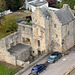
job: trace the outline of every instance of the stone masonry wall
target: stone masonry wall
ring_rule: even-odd
[[[42,55],[43,51],[44,53],[46,49],[45,42],[45,21],[44,17],[39,10],[36,10],[32,15],[32,19],[33,27],[32,25],[33,29],[33,46],[32,47],[34,48],[34,52],[36,52],[33,54],[37,55],[38,53],[38,51],[40,51]],[[39,44],[40,44],[40,45],[39,46]]]
[[[57,17],[54,13],[55,12],[50,12],[52,17],[51,19],[50,28],[51,36],[50,34],[51,38],[51,50],[53,51],[57,51],[62,52],[62,48],[61,39],[61,24]]]
[[[71,21],[71,22],[65,25],[63,25],[61,29],[63,30],[61,30],[62,34],[62,43],[63,51],[67,50],[74,46],[74,38],[75,40],[74,35],[74,30],[73,29],[75,25],[73,25],[74,23],[73,22],[75,21]]]
[[[20,35],[19,35],[21,43],[29,45],[33,46],[32,45],[32,29],[33,31],[32,26],[28,25],[20,24],[19,22],[18,31]]]
[[[0,56],[2,60],[2,61],[6,61],[8,63],[14,64],[15,66],[15,57],[10,54],[7,50],[13,46],[20,42],[18,36],[18,32],[16,32],[2,39],[0,39]]]

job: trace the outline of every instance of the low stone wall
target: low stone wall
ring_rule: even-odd
[[[18,32],[15,32],[9,35],[4,38],[6,47],[7,50],[12,47],[19,43],[20,43],[20,39],[19,34]]]
[[[32,38],[33,34],[32,31],[33,31],[32,26],[23,24],[18,23],[19,27],[18,25],[18,31],[20,34],[21,43],[29,45],[33,46],[32,45]],[[28,41],[26,40],[29,39]]]
[[[0,39],[0,55],[1,59],[0,57],[1,60],[11,64],[16,65],[15,58],[15,57],[10,54],[11,53],[7,51],[7,50],[21,41],[19,41],[18,32],[16,32],[12,34],[5,37],[6,38]]]

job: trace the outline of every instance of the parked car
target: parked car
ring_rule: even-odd
[[[31,74],[36,75],[40,75],[38,74],[47,68],[48,67],[44,64],[41,64],[34,66],[31,71]]]
[[[53,52],[49,57],[47,60],[47,62],[52,63],[53,63],[58,60],[58,59],[62,57],[62,53],[58,52]]]

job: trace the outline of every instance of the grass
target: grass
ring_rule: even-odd
[[[21,70],[22,69],[24,69],[22,67],[13,65],[10,64],[2,61],[0,61],[0,75],[15,75],[15,73]]]
[[[15,69],[6,67],[5,66],[0,64],[0,75],[6,75],[10,72],[14,70]]]
[[[22,18],[27,16],[31,16],[31,13],[22,12],[16,11],[18,12],[15,12],[11,14],[5,15],[5,17],[9,15],[11,16],[15,16],[16,20],[18,18]]]
[[[2,29],[0,25],[0,39],[1,39],[7,36],[13,32],[5,32],[4,33],[3,28]]]
[[[0,39],[4,38],[5,37],[10,34],[12,33],[8,33],[2,32],[0,30]]]

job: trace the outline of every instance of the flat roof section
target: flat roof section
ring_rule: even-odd
[[[11,47],[13,48],[8,49],[8,50],[13,56],[17,56],[22,53],[25,52],[25,51],[30,49],[31,47],[29,45],[19,44],[21,43],[17,44],[18,45]]]
[[[46,4],[48,2],[43,2],[45,1],[41,2],[35,2],[29,3],[32,5],[36,7],[39,6]]]

